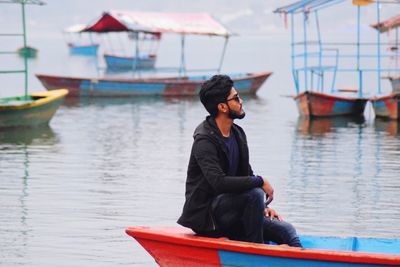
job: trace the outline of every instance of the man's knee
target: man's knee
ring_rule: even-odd
[[[283,240],[282,239],[282,243],[288,244],[290,246],[301,247],[301,244],[295,228],[293,225],[287,222],[283,221],[281,221],[280,224],[281,228],[280,233]]]

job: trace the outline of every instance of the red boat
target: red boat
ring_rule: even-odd
[[[400,119],[399,113],[400,107],[400,93],[392,93],[392,94],[384,96],[378,96],[370,99],[371,102],[374,109],[375,115],[378,117],[388,118],[397,120]]]
[[[186,228],[179,227],[159,227],[155,228],[145,227],[129,227],[125,232],[136,239],[151,255],[160,266],[240,266],[244,267],[251,266],[260,266],[277,267],[290,266],[303,267],[310,266],[317,267],[338,266],[349,267],[400,266],[400,240],[396,239],[347,238],[306,236],[300,237],[304,248],[293,248],[293,247],[251,243],[228,240],[223,238],[208,238],[198,236]]]
[[[295,97],[298,107],[300,114],[304,116],[315,117],[325,117],[330,116],[345,115],[362,116],[368,99],[362,98],[353,98],[341,96],[325,94],[315,92],[307,91],[301,93]]]
[[[384,96],[379,89],[378,91],[378,95],[370,99],[373,106],[376,117],[388,118],[397,120],[400,119],[399,113],[400,105],[400,83],[399,68],[393,72],[398,74],[393,76],[393,73],[387,77],[391,83],[392,87],[392,92]],[[386,20],[372,25],[370,25],[374,28],[380,33],[386,33],[391,30],[395,30],[397,32],[400,25],[400,15],[397,15]],[[398,52],[399,46],[399,41],[398,34],[395,34],[396,38],[394,42],[390,46],[388,50],[393,52],[390,58],[394,60],[394,64],[397,66],[399,62],[399,56]],[[388,71],[394,71],[389,69]]]
[[[296,90],[296,100],[300,115],[314,117],[320,117],[344,115],[358,116],[363,114],[368,99],[363,96],[364,87],[369,86],[364,81],[368,72],[375,71],[361,59],[366,56],[359,51],[369,44],[361,43],[360,7],[367,8],[371,1],[340,1],[328,0],[324,1],[310,0],[301,0],[278,8],[273,12],[282,14],[286,22],[290,21],[291,37],[291,71],[294,81],[294,86]],[[352,43],[350,40],[339,41],[340,35],[331,35],[334,39],[330,42],[327,34],[323,39],[322,28],[317,13],[321,14],[334,5],[341,4],[346,11],[353,8],[357,16],[357,32],[353,35],[355,39]],[[349,81],[353,83],[345,87],[352,87],[355,89],[341,89],[342,85],[338,85],[338,79]],[[304,26],[301,34],[296,32],[298,28],[298,24]],[[309,15],[315,13],[315,17]],[[343,91],[347,92],[343,97]],[[336,23],[340,22],[339,18]]]

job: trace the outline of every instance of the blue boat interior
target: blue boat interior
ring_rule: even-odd
[[[333,237],[307,236],[300,236],[300,240],[305,248],[310,248],[332,250],[353,251],[375,253],[400,254],[400,239],[369,238],[345,237],[347,238]]]

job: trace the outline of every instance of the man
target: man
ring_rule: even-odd
[[[291,224],[284,222],[277,212],[265,205],[273,200],[274,191],[268,180],[260,176],[255,176],[249,163],[249,155],[246,136],[242,128],[233,123],[234,119],[244,119],[245,113],[242,107],[243,101],[233,86],[233,81],[227,75],[216,75],[203,84],[199,94],[201,102],[210,114],[196,129],[194,133],[194,141],[188,167],[186,185],[185,202],[182,214],[177,223],[190,228],[199,235],[214,237],[226,237],[230,239],[258,243],[266,243],[272,241],[278,244],[301,247],[301,244],[294,228]],[[266,194],[266,203],[263,202]]]

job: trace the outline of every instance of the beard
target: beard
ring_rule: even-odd
[[[229,108],[228,116],[233,120],[236,119],[243,119],[245,117],[246,113],[241,109],[242,113],[238,113],[233,111]]]

